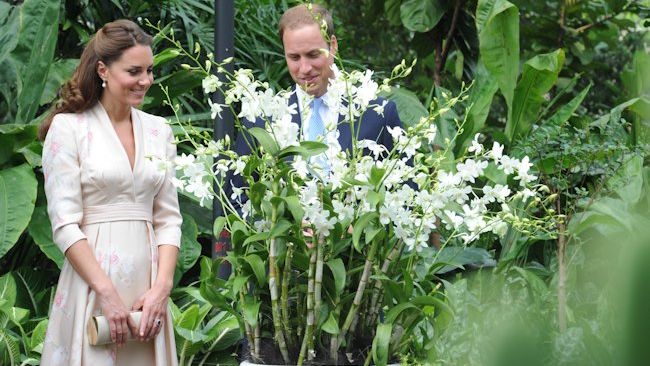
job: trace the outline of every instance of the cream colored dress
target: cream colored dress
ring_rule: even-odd
[[[81,114],[56,114],[45,141],[43,151],[43,168],[49,216],[52,223],[54,241],[63,252],[80,239],[87,239],[97,261],[113,282],[125,305],[129,308],[150,287],[156,276],[158,246],[163,244],[180,245],[182,218],[179,211],[177,192],[172,183],[173,167],[158,168],[162,160],[174,158],[176,152],[171,129],[162,118],[148,114],[133,108],[131,114],[136,149],[135,164],[132,170],[126,153],[101,103],[97,104]],[[89,345],[86,327],[89,318],[100,313],[95,294],[66,259],[62,268],[50,315],[41,364],[45,366],[104,365],[177,365],[172,319],[169,311],[162,330],[154,340],[146,343],[133,341],[121,348]]]

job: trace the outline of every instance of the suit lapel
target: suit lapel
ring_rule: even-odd
[[[298,102],[296,87],[297,86],[294,86],[293,91],[290,96],[289,99],[289,105],[296,104],[297,108],[296,109],[298,113],[293,115],[292,116],[292,122],[297,124],[300,128],[302,126],[301,121],[301,113],[300,105]]]
[[[342,150],[350,152],[352,148],[352,138],[353,138],[349,122],[344,122],[344,115],[338,113],[338,122],[337,127],[339,132],[339,136],[338,140]],[[343,105],[345,106],[348,104],[344,100]]]

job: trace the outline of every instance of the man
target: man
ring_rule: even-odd
[[[330,79],[334,77],[332,67],[338,48],[338,43],[334,31],[332,17],[328,10],[321,6],[315,4],[310,7],[303,4],[288,9],[281,18],[279,24],[279,34],[283,43],[286,63],[290,74],[296,85],[288,104],[298,104],[298,113],[293,115],[293,122],[302,127],[303,139],[314,140],[324,133],[324,127],[334,122],[338,122],[339,142],[342,150],[351,150],[353,135],[359,140],[372,140],[384,145],[389,151],[393,148],[392,138],[386,127],[402,126],[394,102],[388,102],[384,107],[382,116],[372,108],[368,108],[361,119],[355,125],[355,134],[353,134],[348,123],[341,123],[343,118],[333,107],[334,103],[327,92]],[[235,150],[241,155],[250,153],[249,145],[244,141],[249,136],[239,136]],[[303,104],[305,100],[310,100],[307,94],[315,99],[304,121],[300,116],[307,106]],[[321,23],[325,24],[326,38],[321,31]],[[380,105],[384,102],[380,99],[370,103]],[[263,121],[259,120],[254,124],[263,128]],[[315,110],[318,116],[312,116]]]

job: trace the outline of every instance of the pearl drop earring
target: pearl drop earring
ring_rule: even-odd
[[[102,88],[106,88],[106,80],[103,80],[102,84]]]

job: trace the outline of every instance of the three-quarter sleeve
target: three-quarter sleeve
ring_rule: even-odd
[[[80,173],[80,164],[74,124],[64,115],[58,114],[54,118],[44,143],[42,159],[44,178],[44,185],[47,201],[47,208],[52,227],[54,241],[63,253],[73,244],[86,237],[79,226],[83,218],[83,208]]]
[[[166,171],[164,180],[159,191],[154,198],[153,207],[153,224],[156,240],[158,245],[168,244],[180,247],[182,218],[179,207],[177,191],[171,180],[175,175],[175,170],[172,164],[168,164]],[[166,157],[169,162],[172,162],[176,156],[176,146],[174,143],[174,137],[171,128],[163,121],[166,134]]]

